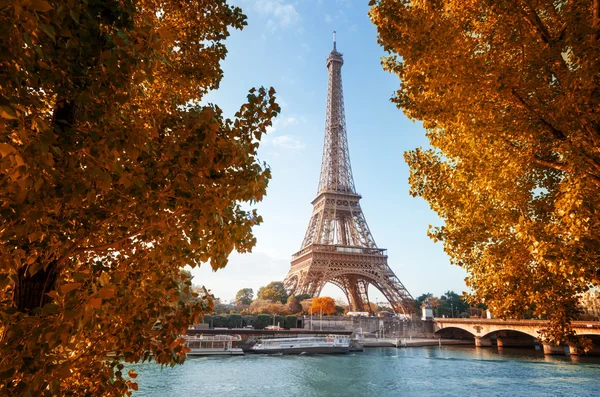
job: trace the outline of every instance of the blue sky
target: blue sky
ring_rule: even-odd
[[[337,49],[345,55],[342,73],[349,147],[356,189],[363,197],[361,205],[376,242],[380,248],[388,248],[388,264],[414,297],[427,292],[439,295],[448,290],[460,292],[466,289],[463,270],[450,264],[441,244],[436,244],[425,235],[429,224],[442,224],[423,199],[409,197],[408,168],[403,159],[404,151],[427,145],[424,130],[419,122],[410,121],[389,100],[400,84],[397,77],[382,70],[379,59],[385,54],[376,41],[376,30],[368,18],[368,0],[345,0],[235,0],[230,3],[240,6],[248,17],[248,26],[242,31],[234,31],[226,43],[229,53],[223,64],[224,76],[219,89],[209,94],[205,101],[218,104],[230,118],[243,102],[250,87],[275,87],[282,112],[261,144],[260,159],[269,163],[273,176],[265,198],[257,207],[265,222],[254,230],[259,243],[251,254],[232,254],[227,268],[213,272],[208,265],[193,270],[194,284],[206,285],[220,299],[231,300],[239,289],[249,287],[255,290],[273,280],[283,280],[289,269],[291,255],[299,249],[312,211],[311,202],[316,195],[322,152],[327,90],[327,72],[325,61],[332,47],[332,31],[337,30]],[[327,285],[322,294],[340,298],[344,295],[336,286]],[[372,301],[383,300],[383,296],[372,288],[369,292]]]

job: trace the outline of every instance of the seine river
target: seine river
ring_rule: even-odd
[[[258,396],[262,397],[319,396],[493,396],[600,396],[600,358],[545,357],[540,351],[505,349],[500,355],[495,348],[484,349],[445,346],[441,348],[370,348],[361,353],[346,355],[276,356],[251,355],[234,357],[189,358],[183,366],[162,368],[154,364],[139,364],[129,366],[138,372],[139,391],[133,396]]]

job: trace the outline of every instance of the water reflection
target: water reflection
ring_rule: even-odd
[[[272,395],[281,396],[416,396],[430,395],[451,396],[473,395],[496,396],[542,396],[553,395],[576,396],[600,396],[600,359],[591,357],[545,356],[540,350],[507,348],[482,348],[445,346],[428,348],[373,348],[361,353],[338,356],[257,356],[200,358],[188,360],[185,365],[161,370],[153,364],[135,365],[141,390],[135,396],[197,395],[258,396]]]

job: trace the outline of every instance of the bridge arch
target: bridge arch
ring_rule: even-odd
[[[499,328],[501,329],[490,330],[490,331],[486,333],[481,335],[476,335],[481,337],[504,336],[508,335],[521,336],[521,335],[528,336],[533,338],[537,338],[538,336],[537,334],[532,332],[528,332],[524,330],[518,330],[507,328]]]
[[[461,326],[457,324],[455,325],[444,327],[434,332],[434,336],[441,338],[454,339],[463,339],[461,340],[469,339],[473,339],[477,336],[469,329]]]

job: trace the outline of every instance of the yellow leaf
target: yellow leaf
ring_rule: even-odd
[[[129,370],[128,375],[130,378],[134,379],[139,375],[133,370]]]

